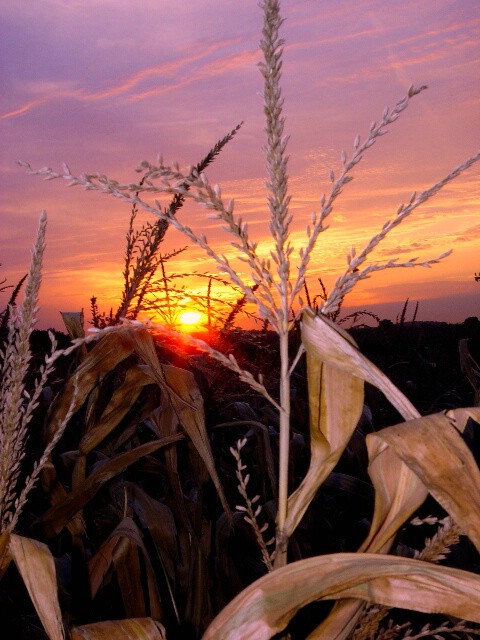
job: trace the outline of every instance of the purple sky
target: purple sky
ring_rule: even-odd
[[[264,188],[262,81],[258,68],[261,13],[255,0],[141,0],[17,0],[0,0],[1,93],[0,98],[0,263],[0,275],[13,285],[26,270],[40,212],[45,207],[49,219],[39,327],[61,326],[59,310],[88,310],[90,296],[96,295],[102,310],[116,307],[121,292],[124,243],[130,208],[111,198],[26,175],[14,160],[28,160],[36,169],[48,165],[59,171],[64,160],[76,174],[98,171],[117,179],[132,181],[139,176],[133,171],[141,159],[155,160],[158,153],[185,166],[198,162],[218,139],[243,120],[243,127],[207,173],[211,181],[221,183],[223,194],[235,197],[237,210],[250,222],[251,234],[260,240],[268,235]],[[338,168],[343,147],[350,153],[357,132],[364,138],[372,121],[404,95],[411,84],[429,86],[362,161],[331,216],[331,228],[321,236],[309,279],[313,294],[320,275],[329,288],[344,268],[346,251],[354,244],[359,250],[413,191],[428,188],[477,151],[480,141],[480,8],[478,0],[378,0],[283,0],[285,50],[283,85],[289,139],[291,208],[296,218],[293,237],[296,248],[304,244],[304,229],[324,190],[329,189],[328,170]],[[480,285],[472,277],[480,268],[480,166],[473,167],[404,223],[372,257],[380,261],[394,256],[432,258],[452,247],[454,255],[431,269],[398,269],[376,275],[359,286],[346,301],[349,307],[374,311],[395,319],[407,297],[421,300],[418,318],[460,322],[470,315],[479,315]],[[193,228],[205,231],[211,242],[231,254],[228,242],[202,210],[189,206],[181,214]],[[190,249],[170,263],[173,272],[209,271],[213,268],[196,249]],[[185,239],[169,230],[163,250],[186,245]]]

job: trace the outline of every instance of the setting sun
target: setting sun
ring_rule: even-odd
[[[201,315],[198,311],[189,310],[185,311],[179,316],[179,320],[182,325],[188,325],[190,326],[199,324],[201,319]]]

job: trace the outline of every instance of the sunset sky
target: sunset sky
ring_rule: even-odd
[[[26,271],[40,213],[45,207],[48,216],[47,245],[40,301],[39,328],[62,327],[59,311],[85,310],[88,321],[89,297],[96,295],[101,309],[117,308],[121,290],[125,239],[130,207],[110,197],[27,175],[14,161],[26,160],[36,168],[49,166],[59,171],[66,161],[74,174],[97,171],[127,183],[140,178],[134,169],[143,158],[155,162],[158,153],[184,167],[199,161],[215,142],[243,120],[245,124],[207,172],[210,182],[222,184],[222,194],[235,198],[236,211],[249,221],[252,236],[260,241],[268,236],[264,181],[262,78],[257,68],[262,15],[255,0],[0,0],[0,182],[0,278],[14,285]],[[321,236],[308,279],[312,295],[319,292],[318,276],[329,289],[345,267],[345,255],[352,245],[360,250],[412,193],[430,187],[480,148],[480,0],[283,0],[282,8],[285,19],[282,35],[286,39],[282,82],[287,122],[291,203],[295,221],[292,241],[297,249],[305,242],[305,228],[323,193],[329,189],[329,169],[339,170],[342,148],[350,155],[357,132],[364,140],[372,120],[379,120],[385,106],[393,106],[412,85],[428,85],[384,136],[365,156],[330,216],[330,229]],[[480,282],[474,282],[474,272],[480,272],[480,162],[409,218],[371,257],[376,260],[436,257],[450,247],[454,254],[431,269],[396,269],[377,275],[358,286],[346,301],[346,311],[365,309],[395,320],[407,298],[420,301],[418,319],[461,322],[470,315],[480,316]],[[212,245],[233,256],[229,241],[202,209],[189,205],[179,214],[192,228],[204,231]],[[214,268],[197,249],[190,248],[168,264],[171,273],[212,272]],[[169,229],[163,247],[164,252],[187,245],[185,239]],[[0,311],[6,302],[8,292],[0,295]]]

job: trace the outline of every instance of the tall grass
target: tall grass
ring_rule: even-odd
[[[279,0],[264,0],[260,3],[264,21],[260,46],[264,56],[260,68],[264,81],[264,110],[266,121],[267,201],[270,235],[274,245],[268,260],[261,257],[258,242],[251,238],[247,224],[234,214],[234,201],[224,201],[219,185],[211,186],[200,165],[183,172],[179,167],[143,161],[138,169],[144,176],[137,184],[123,185],[98,173],[75,176],[65,164],[61,173],[48,169],[35,170],[27,163],[22,163],[29,173],[67,180],[69,184],[107,193],[156,216],[161,230],[170,225],[203,250],[279,336],[279,386],[274,392],[261,373],[256,377],[231,354],[227,355],[198,340],[185,337],[185,341],[200,348],[234,372],[267,400],[279,416],[278,493],[273,571],[245,589],[216,618],[205,633],[205,639],[268,638],[281,631],[300,608],[314,600],[341,599],[339,603],[309,638],[347,638],[354,630],[367,601],[391,607],[400,605],[427,612],[441,609],[454,616],[480,622],[480,579],[475,574],[433,565],[423,560],[387,556],[397,532],[431,492],[480,550],[480,472],[461,436],[471,418],[480,419],[479,409],[460,410],[423,418],[407,398],[360,353],[351,338],[331,321],[347,295],[358,282],[381,270],[394,268],[429,267],[447,256],[449,251],[424,262],[391,260],[385,263],[369,262],[371,253],[389,234],[442,188],[480,160],[480,151],[425,191],[413,194],[361,249],[347,254],[345,271],[315,310],[303,306],[301,298],[311,257],[339,195],[352,179],[355,166],[425,87],[413,88],[391,109],[385,108],[378,123],[373,122],[363,142],[356,136],[351,157],[343,150],[339,175],[330,172],[331,191],[320,198],[321,210],[310,219],[304,246],[297,252],[291,243],[287,143],[280,82],[283,48],[280,32],[282,21]],[[357,553],[322,556],[287,564],[288,543],[319,489],[336,464],[349,441],[360,416],[364,402],[364,380],[380,388],[406,422],[370,435],[367,439],[371,477],[376,493],[375,511],[368,536]],[[121,327],[98,332],[97,361],[92,357],[77,371],[57,408],[66,403],[73,383],[86,385],[82,401],[93,388],[83,375],[96,373],[101,350],[109,353],[100,377],[135,350],[150,372],[206,465],[230,523],[234,522],[223,493],[200,412],[196,388],[177,372],[184,386],[174,386],[166,367],[157,363],[145,329],[165,332],[165,327],[138,324],[128,310],[139,285],[130,279],[131,265],[127,256],[125,272],[126,292],[118,316],[128,316]],[[310,466],[300,486],[289,496],[289,451],[291,439],[291,388],[294,371],[306,353],[310,423]],[[251,270],[249,280],[233,268],[228,259],[182,221],[175,208],[148,203],[143,194],[167,194],[175,202],[188,198],[207,208],[229,234],[242,262]],[[58,532],[85,503],[76,487],[67,509],[65,502],[44,519],[52,532]],[[87,425],[80,447],[82,457],[115,426],[105,418]],[[256,499],[249,499],[239,451],[237,447],[237,475],[250,521],[262,546],[262,529],[256,522]],[[291,350],[292,308],[299,302],[302,309],[300,345]],[[197,537],[196,558],[203,557],[202,536],[182,510],[191,541]],[[170,480],[175,487],[178,477],[176,449],[169,447],[167,459]],[[172,434],[172,425],[162,413],[162,421],[155,425],[164,438]],[[199,580],[204,567],[199,560],[190,569]],[[79,485],[86,482],[84,461],[79,464]],[[110,461],[116,470],[125,468],[115,458]],[[145,370],[135,369],[138,384]],[[271,553],[263,548],[265,560],[271,562]],[[149,283],[148,266],[143,271]]]
[[[138,211],[138,204],[133,202],[126,239],[126,246],[123,275],[124,283],[120,305],[114,314],[111,310],[110,316],[99,314],[95,299],[92,303],[92,316],[96,328],[118,324],[121,318],[136,319],[141,311],[150,310],[156,306],[152,302],[148,303],[148,295],[153,296],[159,289],[158,281],[155,277],[159,267],[162,273],[160,280],[161,290],[165,297],[167,309],[166,313],[167,325],[173,326],[174,315],[168,295],[168,284],[164,266],[165,262],[181,253],[184,249],[163,254],[159,251],[169,225],[168,218],[174,217],[183,206],[185,199],[184,194],[176,193],[164,211],[165,215],[160,217],[154,224],[148,222],[139,228],[134,227]],[[198,173],[202,172],[215,160],[227,143],[231,141],[242,125],[242,122],[214,145],[208,153],[192,170]],[[138,186],[147,188],[151,185],[149,176],[145,173]],[[183,186],[186,192],[190,188],[188,177]],[[164,308],[160,315],[164,315]]]
[[[61,436],[66,425],[66,421],[62,422],[56,432],[48,443],[42,455],[21,485],[22,463],[26,455],[27,442],[31,420],[38,405],[41,394],[60,354],[56,349],[57,344],[53,334],[49,333],[51,344],[51,353],[41,367],[32,389],[28,387],[28,376],[31,358],[30,337],[36,322],[36,315],[41,279],[42,262],[45,245],[46,213],[42,212],[37,237],[32,254],[31,266],[27,276],[23,303],[19,306],[9,305],[6,311],[8,333],[6,342],[0,353],[0,534],[13,532],[28,496],[34,486],[54,447]]]

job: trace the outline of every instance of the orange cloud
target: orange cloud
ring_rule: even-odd
[[[44,96],[44,97],[33,100],[13,110],[0,115],[0,120],[6,119],[19,116],[24,114],[30,110],[47,102],[52,99],[50,96]]]

